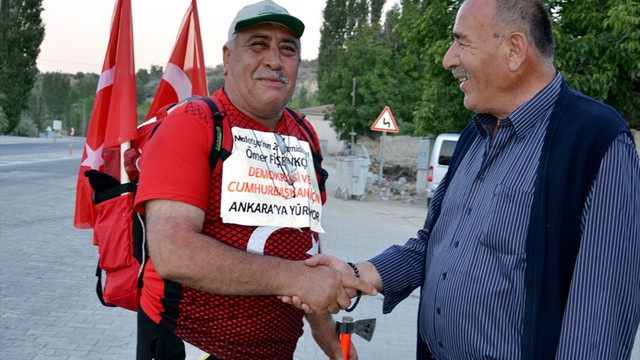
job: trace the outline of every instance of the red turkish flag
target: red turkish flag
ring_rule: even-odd
[[[149,119],[155,116],[158,110],[168,104],[179,102],[193,95],[208,96],[206,75],[199,21],[196,0],[192,1],[183,19],[178,36],[164,74],[146,118]]]
[[[74,220],[74,227],[82,229],[92,228],[96,218],[96,213],[92,198],[93,191],[89,183],[88,178],[84,176],[85,171],[93,169],[103,172],[109,168],[120,168],[120,158],[119,153],[120,145],[135,138],[137,125],[136,92],[131,5],[131,0],[117,0],[113,13],[110,37],[104,62],[98,85],[79,172],[76,193],[76,204]],[[119,180],[119,173],[109,173]],[[109,153],[116,153],[113,158],[104,155]]]

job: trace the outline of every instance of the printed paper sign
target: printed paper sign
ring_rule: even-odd
[[[300,228],[309,227],[314,231],[324,232],[321,226],[322,204],[309,143],[292,136],[235,127],[232,130],[234,142],[232,153],[223,163],[221,214],[223,222],[251,226],[270,226]]]

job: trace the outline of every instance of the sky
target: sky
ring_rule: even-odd
[[[43,0],[42,20],[45,26],[45,35],[37,61],[37,66],[40,72],[52,72],[75,73],[79,72],[100,73],[106,52],[115,0]],[[166,66],[177,37],[181,22],[192,0],[132,0],[132,15],[135,63],[136,69],[150,69],[151,65]],[[214,67],[222,63],[222,46],[226,40],[229,26],[235,15],[242,7],[258,0],[201,0],[197,2],[205,62],[207,66]],[[317,58],[325,0],[274,0],[305,23],[305,31],[301,39],[302,47],[302,59],[309,60]]]

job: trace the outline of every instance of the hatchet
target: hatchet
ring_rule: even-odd
[[[368,341],[370,341],[373,335],[375,328],[376,318],[359,320],[354,322],[352,317],[346,316],[342,318],[342,322],[336,322],[336,331],[340,336],[340,340],[343,351],[344,359],[347,360],[349,356],[349,352],[351,336],[353,334],[358,335]]]

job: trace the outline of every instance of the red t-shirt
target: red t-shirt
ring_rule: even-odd
[[[229,296],[202,292],[174,282],[162,279],[156,274],[151,258],[144,270],[144,287],[142,291],[141,307],[150,318],[173,331],[177,336],[220,359],[291,359],[298,339],[303,333],[302,312],[272,296]],[[248,241],[257,227],[223,223],[220,214],[222,171],[209,172],[209,157],[213,136],[213,123],[209,111],[195,102],[191,102],[176,109],[166,118],[143,150],[140,163],[141,171],[136,198],[136,210],[143,210],[145,200],[165,199],[185,202],[203,209],[206,213],[202,232],[212,237],[211,241],[220,241],[246,251]],[[309,251],[317,247],[318,234],[308,229],[280,228],[269,235],[264,245],[264,254],[295,260],[310,258]],[[241,113],[232,105],[223,91],[219,90],[214,95],[220,99],[230,125],[258,131],[269,131],[260,124]],[[303,141],[305,137],[295,120],[286,111],[276,129],[279,134],[294,136]]]

